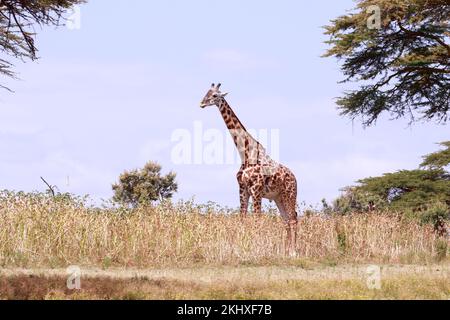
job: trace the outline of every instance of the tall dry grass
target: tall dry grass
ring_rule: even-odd
[[[217,265],[292,263],[302,259],[321,262],[338,263],[342,262],[423,263],[434,261],[442,252],[442,239],[438,239],[431,227],[421,225],[394,215],[378,214],[331,217],[315,215],[300,218],[297,247],[297,258],[285,257],[285,236],[284,227],[279,217],[271,215],[241,219],[237,214],[231,214],[187,203],[175,205],[166,204],[148,208],[129,209],[121,208],[94,209],[72,201],[56,200],[38,195],[1,194],[0,199],[0,267],[63,267],[73,264],[86,266],[147,268],[172,266]]]

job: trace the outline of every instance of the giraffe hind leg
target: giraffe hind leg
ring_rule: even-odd
[[[289,227],[291,236],[292,238],[292,232],[294,236],[293,242],[291,238],[290,249],[290,254],[296,256],[296,251],[297,253],[296,247],[297,249],[298,231],[298,220],[296,219],[289,222]]]
[[[291,239],[291,229],[288,222],[288,213],[284,204],[282,200],[280,199],[276,199],[275,202],[280,212],[281,217],[282,217],[286,224],[286,228],[285,249],[285,254],[287,255],[289,254]]]
[[[298,221],[296,209],[296,199],[292,199],[291,197],[287,196],[282,196],[280,200],[276,203],[279,209],[282,216],[286,223],[286,230],[287,234],[286,245],[286,253],[292,256],[296,255],[296,247],[298,235]]]

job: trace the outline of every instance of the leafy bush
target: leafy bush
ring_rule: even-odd
[[[119,183],[112,185],[114,196],[112,200],[135,207],[141,204],[149,204],[155,201],[161,201],[165,199],[170,199],[177,190],[178,186],[175,180],[177,174],[171,172],[164,176],[161,173],[161,166],[154,162],[149,162],[141,169],[123,173],[119,178]]]
[[[333,203],[332,212],[340,214],[347,214],[355,212],[370,212],[376,210],[382,210],[387,207],[387,202],[377,195],[372,193],[360,190],[356,188],[347,188],[342,196],[336,199]]]
[[[439,235],[444,236],[447,234],[446,225],[446,221],[450,221],[450,208],[446,204],[439,202],[427,206],[425,210],[419,213],[419,219],[422,223],[427,224],[433,224],[434,228]]]

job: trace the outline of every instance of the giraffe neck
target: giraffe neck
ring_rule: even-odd
[[[260,164],[263,160],[268,158],[268,157],[264,148],[256,139],[252,137],[241,122],[225,99],[222,99],[218,106],[225,123],[231,135],[235,145],[238,150],[241,160],[244,165],[256,164]]]

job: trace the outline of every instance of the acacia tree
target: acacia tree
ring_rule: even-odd
[[[359,180],[357,186],[350,187],[345,189],[345,194],[336,200],[334,208],[337,212],[344,213],[355,211],[370,211],[374,209],[385,209],[396,210],[402,212],[413,212],[423,221],[435,223],[435,228],[441,232],[444,230],[443,220],[450,220],[450,171],[446,169],[450,164],[450,141],[439,144],[445,148],[424,157],[424,160],[419,169],[413,170],[403,170],[392,173],[388,173],[378,177],[372,177]]]
[[[343,82],[360,81],[361,85],[359,89],[345,93],[337,102],[342,115],[348,116],[353,119],[361,117],[365,126],[373,124],[382,113],[388,113],[394,118],[408,117],[411,123],[422,119],[446,123],[450,118],[450,5],[448,0],[357,0],[357,6],[353,12],[331,21],[331,25],[325,27],[325,33],[331,37],[327,43],[332,47],[325,53],[327,57],[332,56],[344,61],[341,68],[346,77]]]
[[[157,163],[153,162],[149,162],[141,169],[123,173],[119,178],[119,183],[113,184],[112,188],[114,192],[113,200],[118,202],[127,204],[135,207],[141,204],[148,204],[157,201],[161,201],[165,199],[170,199],[177,190],[178,186],[175,180],[176,178],[176,173],[171,172],[166,175],[161,175],[161,171],[162,167]]]
[[[35,26],[41,26],[48,25],[59,26],[63,18],[65,12],[74,5],[84,3],[86,0],[0,0],[0,52],[3,54],[0,57],[0,75],[8,77],[15,77],[15,73],[12,70],[13,65],[10,60],[7,60],[6,56],[22,60],[33,60],[37,59],[37,48],[35,42]],[[1,83],[0,87],[5,88]]]
[[[422,168],[439,169],[443,169],[448,166],[450,165],[450,141],[446,141],[439,144],[441,146],[445,148],[445,149],[435,152],[424,157],[424,160],[421,165]]]
[[[438,144],[446,148],[434,153],[424,156],[424,160],[419,169],[413,170],[403,170],[393,173],[387,173],[380,177],[373,177],[360,180],[360,184],[355,190],[362,191],[378,195],[385,203],[391,207],[399,209],[405,208],[420,209],[424,206],[433,202],[441,202],[445,203],[450,207],[450,172],[445,169],[450,163],[450,141]]]

